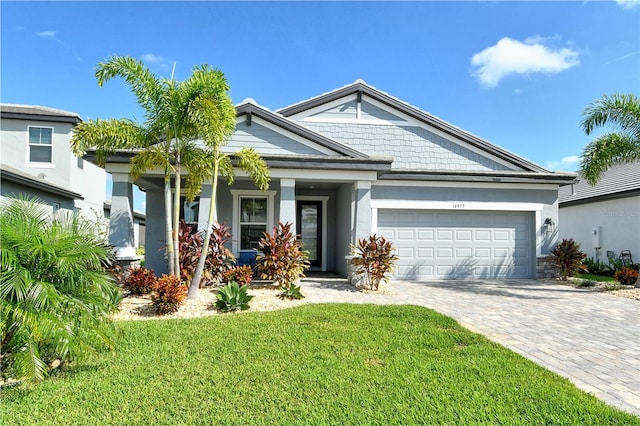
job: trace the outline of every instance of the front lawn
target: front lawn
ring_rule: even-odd
[[[2,392],[0,424],[88,424],[196,424],[281,425],[302,424],[360,425],[365,424],[575,424],[640,425],[640,418],[616,410],[574,387],[571,383],[512,352],[460,327],[455,321],[425,308],[410,306],[332,305],[307,305],[287,310],[179,320],[120,322],[123,334],[116,354],[99,355],[88,364],[61,371],[56,376],[36,386],[7,389]]]

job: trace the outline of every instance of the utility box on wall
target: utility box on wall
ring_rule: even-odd
[[[595,227],[593,228],[592,229],[592,247],[595,248],[602,248],[602,236],[601,238],[602,232],[602,227]]]

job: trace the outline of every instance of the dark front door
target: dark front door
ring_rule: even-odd
[[[297,230],[304,250],[308,252],[310,263],[312,267],[321,267],[322,263],[322,201],[297,201]]]

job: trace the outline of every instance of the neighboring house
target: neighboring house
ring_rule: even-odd
[[[640,262],[640,162],[613,166],[605,172],[602,178],[596,185],[592,186],[579,176],[575,184],[561,188],[559,194],[560,238],[573,238],[579,243],[583,252],[588,256],[606,263],[608,250],[618,256],[622,250],[630,250],[635,263]]]
[[[145,227],[146,217],[144,213],[136,210],[134,210],[133,216],[134,224],[133,222],[134,230],[134,247],[140,247],[145,245]],[[106,220],[110,220],[111,206],[111,202],[107,200],[104,204],[104,217]]]
[[[372,87],[359,80],[352,84],[273,112],[248,99],[237,106],[237,127],[226,149],[230,154],[245,146],[255,147],[270,167],[272,180],[269,191],[260,192],[241,172],[233,186],[220,185],[217,196],[218,218],[231,226],[233,235],[232,250],[235,254],[255,249],[262,234],[280,222],[292,222],[310,254],[312,268],[346,275],[350,244],[373,233],[382,234],[393,241],[400,259],[394,277],[402,279],[535,278],[541,261],[557,241],[558,187],[574,182],[575,174],[551,172]],[[106,168],[113,176],[111,228],[122,230],[111,239],[123,257],[131,255],[134,243],[131,212],[132,198],[129,153],[121,152],[110,159]],[[146,265],[159,273],[167,271],[161,250],[165,244],[162,172],[158,170],[143,176],[134,183],[146,190]],[[183,219],[205,227],[211,193],[206,187],[194,203],[183,203]]]
[[[1,143],[0,160],[1,180],[0,193],[1,197],[16,196],[36,196],[55,211],[61,209],[79,212],[91,220],[95,220],[102,215],[106,183],[106,172],[101,168],[76,156],[71,152],[70,141],[74,126],[82,121],[77,113],[39,106],[7,104],[0,104],[0,137]]]

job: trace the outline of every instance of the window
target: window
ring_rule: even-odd
[[[268,214],[267,216],[268,197],[252,197],[244,196],[240,198],[240,250],[244,250],[257,249],[259,241],[267,230]]]
[[[200,197],[196,197],[193,201],[187,201],[185,197],[181,197],[180,217],[188,224],[197,224],[199,217]]]
[[[29,162],[36,163],[52,163],[52,128],[38,127],[28,127],[29,134],[29,138],[28,142],[29,146]]]

